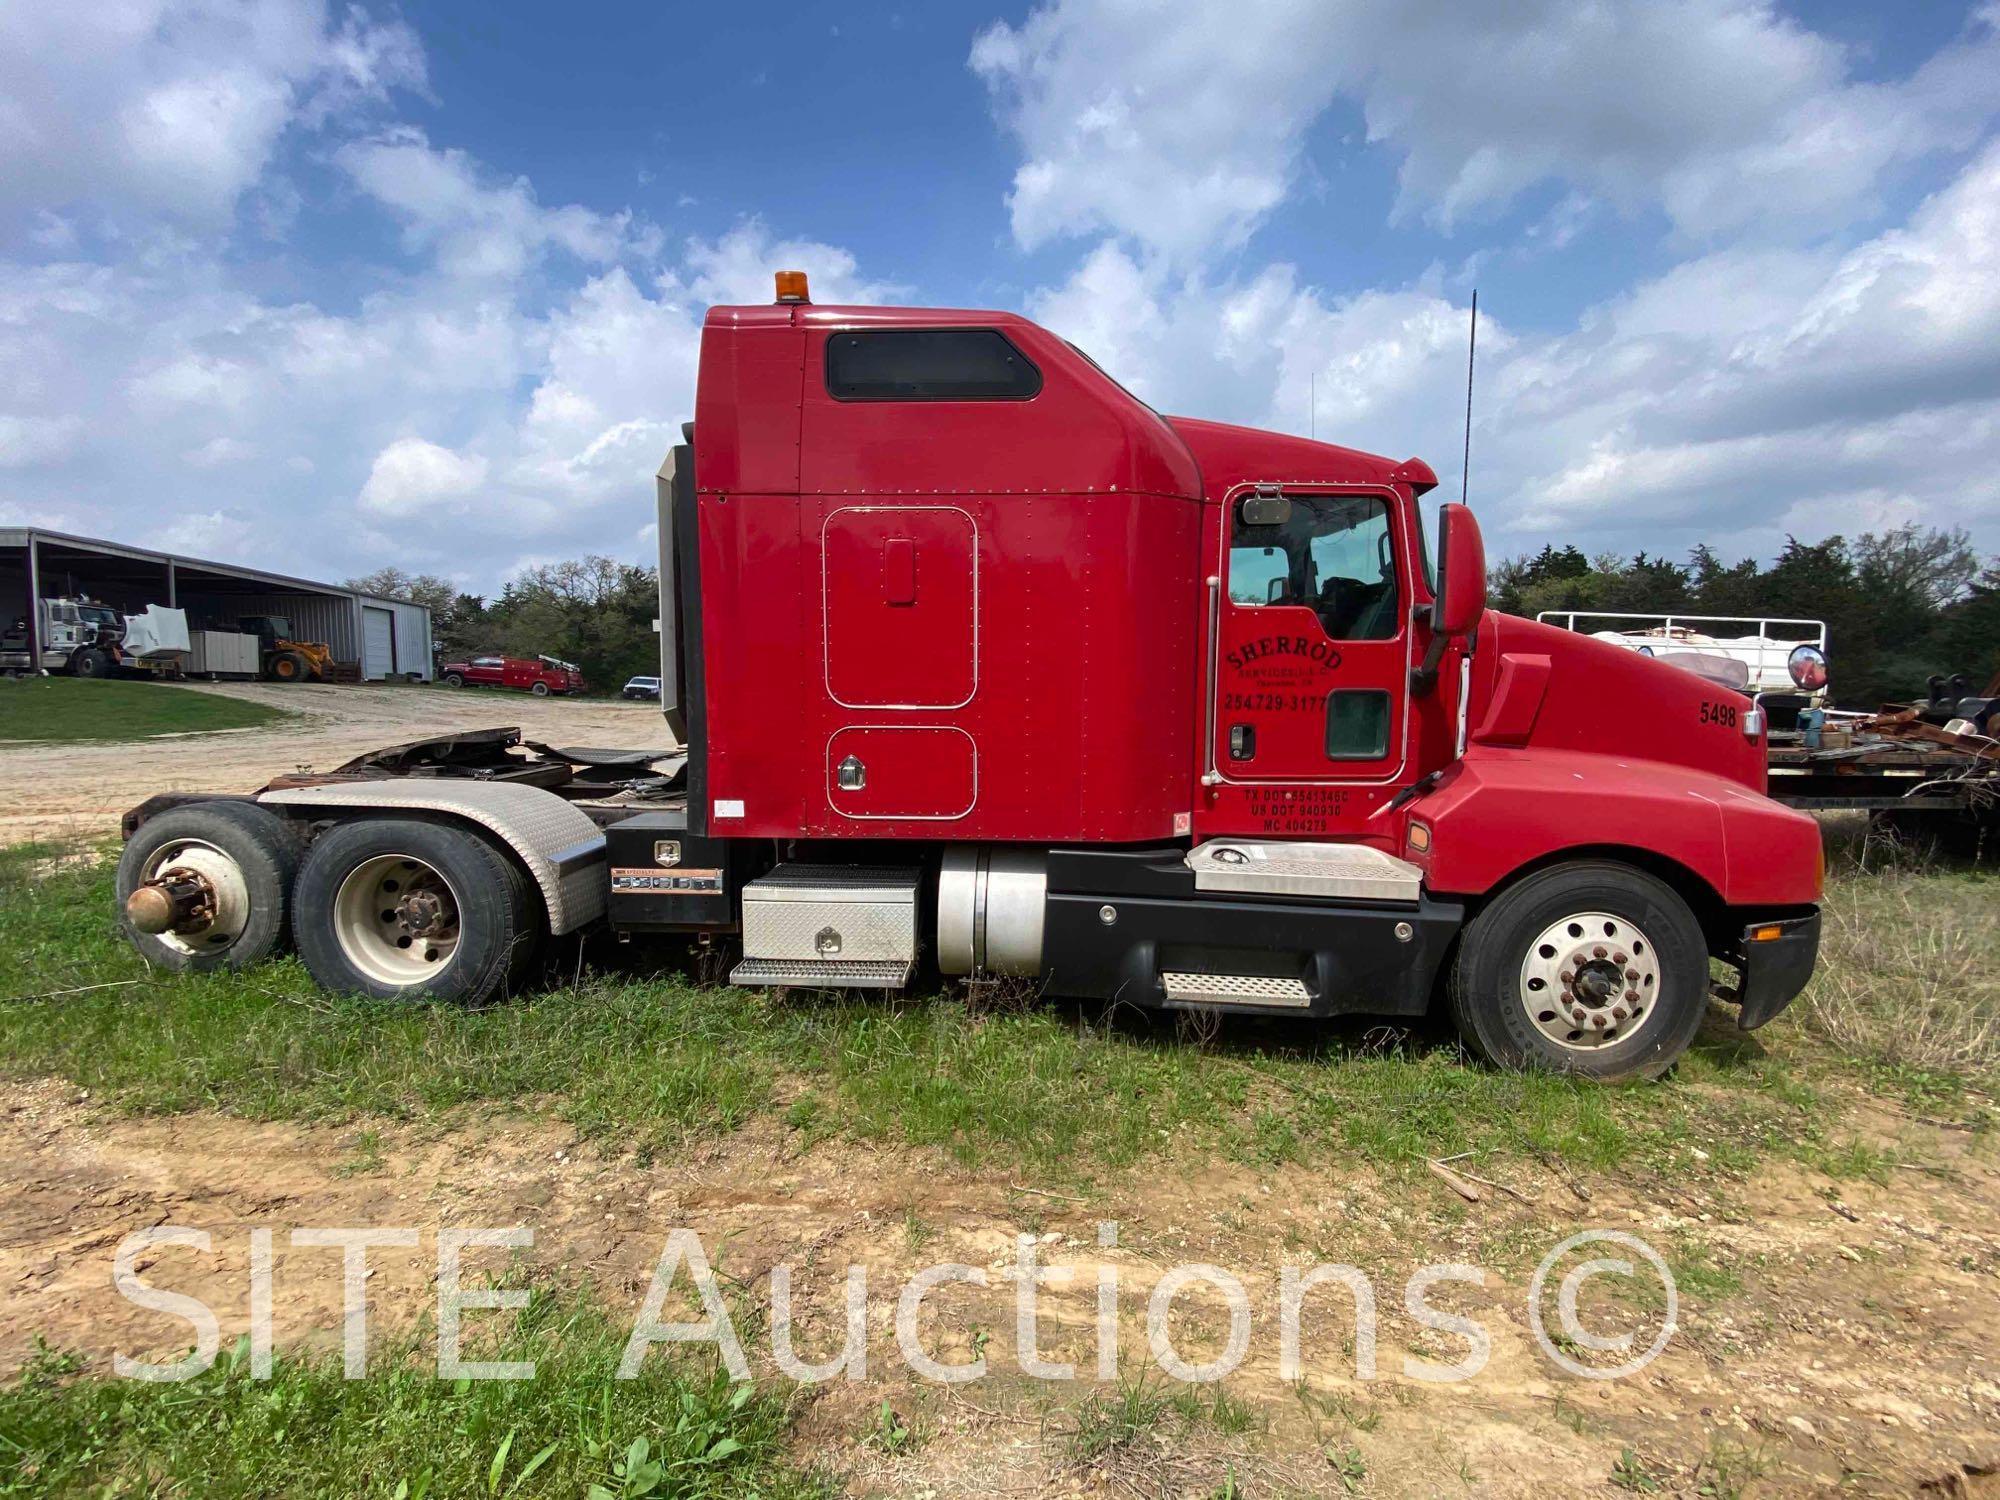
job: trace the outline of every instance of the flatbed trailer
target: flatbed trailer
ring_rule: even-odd
[[[1806,811],[1897,811],[1968,814],[1985,808],[2000,797],[2000,759],[1937,747],[1920,747],[1882,741],[1832,748],[1809,748],[1794,738],[1790,743],[1775,736],[1768,755],[1769,796],[1783,804]]]

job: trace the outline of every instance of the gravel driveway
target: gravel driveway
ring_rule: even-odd
[[[293,710],[298,716],[264,728],[105,744],[26,746],[0,749],[0,844],[63,836],[98,837],[115,834],[121,813],[158,791],[175,790],[242,792],[253,789],[278,774],[307,766],[325,771],[367,750],[452,730],[517,725],[527,737],[556,745],[668,749],[673,744],[657,705],[619,700],[544,698],[500,690],[376,685],[275,684],[258,682],[186,685],[192,689]]]

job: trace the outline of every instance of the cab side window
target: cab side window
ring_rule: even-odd
[[[1240,606],[1303,605],[1313,609],[1329,637],[1336,640],[1378,640],[1394,638],[1400,630],[1401,610],[1388,503],[1378,496],[1291,496],[1273,506],[1272,501],[1238,502],[1233,516],[1228,581],[1230,601]],[[1269,519],[1274,508],[1282,518]]]

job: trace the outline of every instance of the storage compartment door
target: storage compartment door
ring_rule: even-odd
[[[841,707],[874,709],[954,709],[970,703],[978,683],[978,591],[976,526],[970,514],[953,506],[866,506],[843,507],[829,514],[823,526],[822,571],[824,680],[828,696]]]
[[[837,731],[828,741],[826,775],[827,802],[840,817],[862,821],[949,821],[968,815],[977,801],[977,753],[972,735],[949,726],[856,726]]]

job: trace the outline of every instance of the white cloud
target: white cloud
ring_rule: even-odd
[[[1574,188],[1565,216],[1573,220],[1595,196],[1627,209],[1658,205],[1686,235],[1710,237],[1755,224],[1821,227],[1871,203],[1886,168],[1937,149],[1971,147],[2000,106],[1991,81],[2000,67],[2000,5],[1982,5],[1961,37],[1904,80],[1857,83],[1846,50],[1779,13],[1767,0],[1634,0],[1607,6],[1548,0],[1513,6],[1468,6],[1447,0],[1264,0],[1250,4],[1159,7],[1128,0],[1053,0],[1019,25],[998,21],[978,36],[969,58],[1023,152],[1009,200],[1015,239],[1030,249],[1064,236],[1115,233],[1184,265],[1240,245],[1295,185],[1308,130],[1341,99],[1360,111],[1367,139],[1398,157],[1402,212],[1447,225],[1500,208],[1534,184],[1556,180]]]
[[[1774,551],[1788,528],[1812,536],[1882,527],[1914,514],[1933,525],[1968,524],[1989,548],[2000,544],[2000,142],[1992,143],[1902,223],[1846,251],[1725,250],[1687,262],[1588,311],[1570,331],[1523,333],[1482,317],[1472,492],[1500,549],[1558,536],[1591,544],[1671,551],[1705,537],[1760,554]],[[1317,435],[1390,455],[1429,458],[1451,492],[1458,490],[1468,310],[1433,281],[1331,298],[1283,264],[1220,279],[1178,274],[1103,242],[1062,283],[1033,294],[1030,313],[1091,351],[1116,376],[1163,409],[1307,432],[1309,392],[1317,386]]]
[[[1937,514],[1992,517],[1998,508],[1990,445],[2000,404],[2000,142],[1975,157],[1951,185],[1919,206],[1909,221],[1843,254],[1786,257],[1721,255],[1686,266],[1604,309],[1596,325],[1528,360],[1533,420],[1583,418],[1597,436],[1548,462],[1523,513],[1529,524],[1556,527],[1627,502],[1666,507],[1689,519],[1720,520],[1752,498],[1782,498],[1786,490],[1816,485],[1833,494],[1870,492],[1888,483],[1931,494]]]
[[[484,457],[459,453],[421,438],[405,436],[388,445],[376,455],[358,500],[363,509],[387,517],[410,520],[438,506],[451,510],[463,510],[462,502],[475,494],[486,481],[488,466]]]
[[[1429,413],[1449,413],[1461,401],[1467,313],[1430,284],[1333,299],[1301,283],[1295,267],[1274,264],[1245,279],[1171,278],[1108,243],[1096,248],[1067,283],[1031,295],[1029,314],[1087,350],[1117,378],[1160,410],[1299,432],[1404,456],[1436,434]],[[1482,318],[1482,344],[1501,354],[1514,344],[1507,332]]]
[[[1303,129],[1328,106],[1338,86],[1339,31],[1321,0],[1220,7],[1143,5],[1127,0],[1056,0],[1018,25],[997,21],[975,39],[969,63],[993,93],[998,111],[1024,151],[1009,201],[1015,238],[1031,250],[1060,236],[1107,230],[1136,238],[1151,249],[1183,257],[1240,241],[1283,197],[1296,167]]]
[[[423,86],[423,57],[413,33],[400,22],[378,22],[354,8],[333,25],[321,0],[96,0],[88,4],[21,3],[0,9],[0,148],[8,167],[0,177],[0,234],[12,219],[41,224],[78,204],[119,221],[154,212],[197,224],[224,218],[265,170],[287,128],[313,124],[385,97],[391,88]]]
[[[187,513],[154,530],[146,540],[159,549],[209,559],[224,557],[246,559],[267,550],[260,545],[246,547],[246,541],[254,535],[252,525],[246,518],[222,509]]]
[[[650,476],[692,413],[701,316],[709,304],[770,301],[773,268],[805,269],[816,300],[825,303],[881,301],[894,290],[861,277],[853,257],[841,248],[810,241],[774,240],[764,226],[754,221],[736,227],[716,241],[690,241],[680,270],[661,273],[648,293],[621,267],[594,277],[549,316],[544,368],[519,427],[517,452],[507,474],[512,488],[593,503],[631,502],[635,477]]]
[[[408,248],[434,253],[439,269],[450,277],[512,279],[520,277],[546,250],[559,250],[587,264],[607,264],[630,252],[646,256],[658,250],[658,231],[635,223],[631,213],[601,214],[573,205],[543,208],[526,178],[494,179],[463,151],[435,149],[420,131],[406,125],[369,140],[348,143],[335,152],[335,160],[358,187],[382,204],[404,225]]]
[[[0,412],[0,469],[23,469],[49,464],[65,458],[77,448],[84,435],[83,422],[73,415],[10,415]]]
[[[769,303],[774,295],[773,273],[777,268],[806,270],[813,300],[825,304],[878,302],[893,300],[906,289],[861,275],[854,255],[842,248],[811,240],[773,238],[761,220],[751,219],[714,241],[692,240],[685,251],[688,292],[696,304]]]
[[[248,461],[255,456],[256,450],[249,444],[228,436],[220,436],[182,453],[182,461],[193,469],[213,469],[237,465]]]

